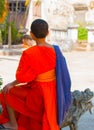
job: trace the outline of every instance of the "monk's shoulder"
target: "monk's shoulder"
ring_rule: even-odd
[[[33,55],[37,53],[38,51],[38,47],[37,46],[33,46],[29,48],[24,51],[24,53],[25,53],[29,55]]]

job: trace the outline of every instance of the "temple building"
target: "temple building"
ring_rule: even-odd
[[[82,25],[83,27],[87,27],[88,30],[90,35],[93,34],[94,28],[93,30],[90,28],[92,24],[92,29],[94,25],[94,19],[92,19],[92,17],[94,13],[94,0],[72,0],[69,1],[67,0],[29,0],[29,2],[28,6],[25,6],[25,4],[26,0],[8,0],[9,4],[9,8],[11,16],[11,20],[15,20],[16,22],[17,28],[21,29],[20,30],[20,32],[28,33],[29,35],[30,30],[30,26],[32,21],[37,18],[42,18],[46,20],[49,23],[51,31],[50,36],[51,37],[47,39],[49,39],[53,42],[56,42],[62,46],[62,41],[64,43],[63,46],[67,43],[68,47],[70,46],[71,48],[71,44],[78,41],[78,29],[79,25]],[[91,42],[90,40],[91,38],[92,37],[88,36],[89,37],[87,42]],[[90,26],[87,26],[88,25]]]

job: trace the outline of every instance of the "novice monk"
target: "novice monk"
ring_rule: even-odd
[[[31,36],[27,34],[23,36],[21,40],[22,43],[24,48],[27,48],[33,46],[35,43]]]
[[[32,38],[36,41],[36,45],[27,49],[23,51],[18,67],[16,71],[16,80],[6,85],[5,86],[0,96],[0,100],[2,104],[3,108],[3,112],[0,116],[0,128],[9,128],[15,130],[59,130],[60,128],[59,123],[57,119],[57,106],[56,79],[57,78],[56,73],[56,67],[57,63],[56,59],[56,51],[55,51],[53,46],[48,43],[47,44],[46,37],[48,34],[48,26],[47,22],[41,19],[37,19],[31,23],[31,30],[30,34]],[[64,60],[64,66],[66,66],[64,69],[65,72],[61,71],[63,72],[65,77],[63,77],[62,81],[64,80],[65,85],[67,80],[68,84],[68,87],[67,84],[62,92],[66,90],[67,87],[66,96],[66,100],[65,97],[64,93],[63,96],[63,107],[62,111],[66,114],[66,111],[69,106],[67,107],[65,106],[69,105],[68,101],[70,98],[70,79],[69,74]],[[69,95],[69,99],[67,95],[67,93]],[[67,71],[67,75],[66,77],[66,73]]]

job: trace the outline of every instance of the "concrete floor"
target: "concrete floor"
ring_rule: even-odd
[[[74,52],[64,53],[65,56],[67,61],[71,77],[72,83],[72,91],[75,90],[80,90],[82,91],[86,89],[86,88],[90,88],[93,92],[94,90],[94,51],[90,51],[92,52]],[[80,118],[78,126],[78,130],[92,130],[94,129],[94,110],[92,110],[93,112],[91,115],[89,112],[87,112]],[[67,128],[63,128],[62,130],[69,130],[69,127],[65,127]],[[93,104],[94,102],[94,97],[92,100]]]

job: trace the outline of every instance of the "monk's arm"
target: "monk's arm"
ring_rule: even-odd
[[[4,86],[2,91],[5,93],[6,93],[12,88],[17,86],[21,84],[19,81],[15,80],[9,83]]]

